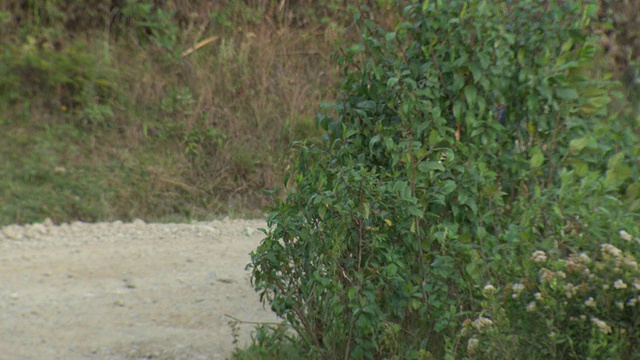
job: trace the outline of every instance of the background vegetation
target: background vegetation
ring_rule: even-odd
[[[56,222],[75,220],[93,221],[119,218],[172,219],[198,218],[227,213],[257,213],[266,202],[262,189],[275,187],[287,165],[290,141],[301,139],[317,141],[322,137],[312,121],[321,99],[330,99],[336,83],[335,67],[328,58],[340,38],[348,35],[355,3],[336,1],[273,1],[269,0],[187,1],[111,0],[75,1],[8,0],[0,5],[0,189],[0,224],[35,222],[50,216]],[[390,5],[382,1],[371,1],[370,12],[383,15]]]
[[[640,299],[640,139],[638,55],[639,1],[396,1],[154,0],[68,1],[7,0],[0,7],[0,224],[34,222],[50,216],[55,222],[142,218],[149,220],[202,218],[224,213],[251,213],[273,203],[265,240],[252,255],[253,282],[265,302],[287,322],[282,327],[258,327],[253,347],[235,354],[240,358],[348,358],[433,359],[484,358],[637,359]]]

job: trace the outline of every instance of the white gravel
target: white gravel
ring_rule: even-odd
[[[228,314],[246,321],[271,322],[278,321],[273,314],[263,308],[249,282],[249,272],[244,269],[250,260],[249,254],[265,235],[257,229],[266,225],[263,220],[226,220],[187,224],[148,224],[139,219],[131,223],[116,222],[91,224],[79,222],[56,225],[50,220],[38,224],[4,226],[0,231],[0,359],[228,359],[234,347]],[[247,343],[253,326],[241,325],[240,346]]]

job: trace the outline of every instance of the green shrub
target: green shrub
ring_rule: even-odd
[[[59,50],[40,46],[33,37],[21,46],[8,46],[0,59],[0,100],[5,104],[1,106],[13,107],[20,103],[36,102],[49,110],[65,112],[80,124],[109,126],[108,120],[114,115],[109,105],[118,95],[115,84],[109,77],[113,75],[110,71],[101,67],[99,57],[93,54],[84,46],[78,45]]]
[[[640,270],[634,253],[638,253],[639,243],[627,245],[631,252],[626,252],[608,243],[603,243],[597,251],[574,253],[565,258],[556,258],[541,250],[536,250],[532,254],[526,275],[520,282],[509,284],[498,290],[492,285],[486,285],[483,290],[487,300],[483,302],[484,316],[491,316],[494,320],[484,317],[467,322],[465,336],[471,334],[467,341],[467,353],[474,358],[517,358],[524,348],[535,358],[572,359],[637,359],[640,335]],[[640,242],[622,229],[619,233],[626,243]]]
[[[296,144],[297,162],[286,182],[293,190],[272,209],[264,241],[252,255],[253,281],[263,300],[293,327],[311,355],[323,358],[458,358],[465,355],[459,348],[468,331],[463,320],[482,318],[486,325],[501,316],[513,321],[527,312],[522,308],[505,315],[488,312],[481,291],[488,282],[501,289],[535,273],[528,260],[533,250],[548,250],[561,260],[584,248],[595,252],[602,241],[622,228],[637,232],[638,215],[631,204],[637,202],[638,134],[628,131],[636,120],[606,116],[611,90],[618,85],[602,78],[594,61],[599,49],[587,29],[598,8],[592,1],[529,2],[453,1],[400,2],[404,20],[388,32],[367,19],[358,19],[363,42],[342,47],[338,61],[346,77],[334,108],[336,116],[318,115],[318,122],[329,134],[326,146]],[[488,354],[500,357],[508,353],[541,357],[550,353],[517,345]],[[518,322],[513,328],[508,324],[500,334],[524,335],[523,328],[542,324]],[[620,337],[617,346],[630,347],[629,337]],[[586,356],[588,346],[575,349],[577,356]],[[581,336],[566,331],[563,336]],[[543,327],[530,333],[540,335]],[[554,352],[570,358],[573,354]]]

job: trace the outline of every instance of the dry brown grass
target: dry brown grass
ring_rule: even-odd
[[[271,201],[262,192],[279,186],[288,160],[290,143],[295,140],[318,141],[322,134],[314,125],[313,118],[323,100],[330,100],[338,80],[329,56],[337,42],[325,40],[326,23],[335,28],[347,25],[346,5],[338,1],[328,3],[312,1],[230,0],[219,2],[196,0],[154,1],[156,8],[174,12],[172,19],[176,25],[176,47],[178,54],[206,39],[212,39],[182,56],[171,56],[167,50],[142,37],[146,36],[136,25],[136,18],[128,17],[115,1],[108,4],[97,0],[85,3],[92,6],[92,11],[84,11],[80,2],[50,2],[50,6],[62,10],[63,14],[30,8],[34,4],[12,0],[0,7],[0,11],[17,14],[0,26],[5,42],[15,53],[15,64],[26,73],[38,70],[37,82],[26,83],[30,93],[23,92],[19,101],[9,102],[3,131],[22,130],[24,139],[41,139],[52,147],[62,144],[76,151],[46,153],[46,167],[40,155],[21,145],[7,144],[6,152],[16,154],[14,163],[35,161],[34,167],[47,174],[43,184],[6,185],[11,211],[1,222],[27,222],[50,216],[56,221],[131,218],[206,217],[213,213],[254,212]],[[40,207],[30,194],[57,181],[64,181],[66,195],[50,196],[52,204]],[[65,66],[64,74],[82,77],[70,82],[57,75],[59,66]],[[24,48],[38,61],[45,60],[42,68],[27,62]],[[75,70],[78,59],[92,65],[90,69]],[[90,87],[96,93],[85,95],[78,86]],[[46,169],[57,166],[66,170],[58,175]],[[34,156],[23,161],[17,153],[23,151]],[[20,37],[18,30],[38,34]],[[33,30],[37,22],[44,30]]]

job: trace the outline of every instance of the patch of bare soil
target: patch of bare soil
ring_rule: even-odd
[[[255,249],[263,235],[257,228],[266,226],[263,220],[228,220],[187,224],[147,224],[138,220],[131,224],[115,223],[55,225],[50,222],[24,226],[11,225],[0,230],[0,357],[6,359],[228,359],[234,347],[228,314],[247,321],[278,321],[273,313],[263,308],[249,282],[249,272],[244,269],[250,259],[249,252]],[[253,327],[241,326],[240,345],[248,343]]]

